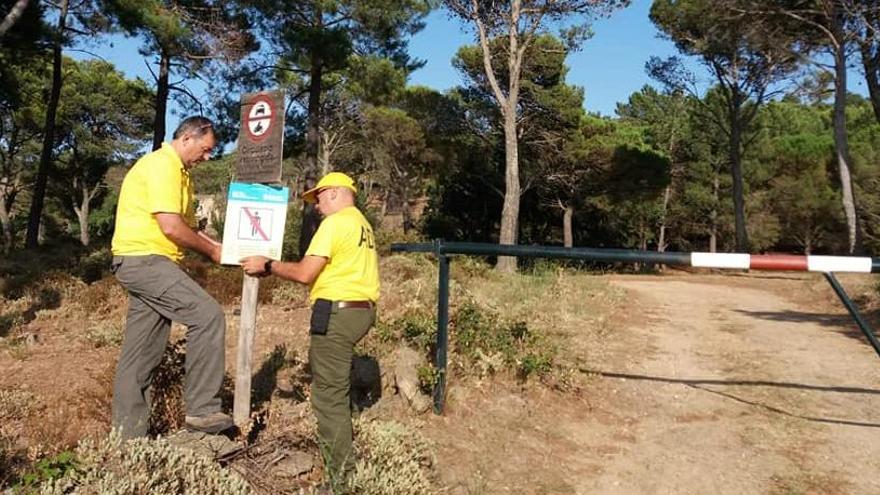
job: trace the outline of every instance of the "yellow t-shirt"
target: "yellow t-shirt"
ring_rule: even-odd
[[[192,182],[189,174],[175,150],[168,143],[163,143],[161,148],[140,158],[126,175],[123,181],[118,201],[114,233],[112,241],[112,254],[117,255],[163,255],[178,263],[183,255],[182,249],[164,235],[155,217],[154,213],[177,213],[191,226],[195,226]]]
[[[360,301],[364,300],[377,301],[379,296],[378,257],[372,227],[360,211],[354,207],[347,207],[325,218],[319,226],[305,255],[322,256],[329,260],[311,286],[310,297],[312,304],[319,298],[337,301]]]

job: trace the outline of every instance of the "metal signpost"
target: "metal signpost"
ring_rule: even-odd
[[[273,188],[263,184],[279,184],[281,180],[281,164],[284,129],[284,96],[282,91],[271,91],[243,95],[241,105],[241,125],[238,141],[235,183],[230,184],[221,263],[236,265],[243,256],[260,255],[280,260],[289,191],[285,188]],[[234,422],[239,426],[245,425],[250,418],[252,350],[256,326],[256,314],[259,279],[245,274],[243,280],[233,412]]]

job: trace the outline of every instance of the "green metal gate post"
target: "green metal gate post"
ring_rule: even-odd
[[[875,351],[880,357],[880,343],[867,322],[859,313],[856,307],[832,273],[833,268],[811,269],[807,256],[802,256],[793,262],[785,256],[768,263],[767,257],[755,256],[757,263],[750,258],[744,266],[740,266],[741,260],[735,260],[733,265],[723,263],[719,266],[693,264],[691,253],[669,252],[654,252],[619,249],[587,248],[567,248],[555,246],[528,246],[457,242],[444,242],[439,239],[431,243],[391,244],[391,252],[433,252],[437,256],[439,264],[436,361],[437,379],[433,392],[434,410],[435,414],[442,414],[444,405],[447,381],[447,357],[449,310],[449,254],[488,256],[538,257],[583,260],[603,262],[637,262],[661,264],[676,266],[694,266],[706,268],[720,268],[807,271],[821,271],[829,282]],[[880,258],[870,258],[870,273],[880,273]],[[866,272],[862,269],[851,270],[852,264],[843,263],[844,271]],[[818,257],[821,268],[822,258],[834,258],[839,261],[848,257]],[[754,256],[746,254],[721,255],[724,256]],[[851,260],[862,260],[866,258],[850,257]],[[705,255],[710,253],[693,253]]]
[[[827,272],[823,274],[835,291],[850,314],[874,349],[876,353],[880,356],[880,345],[869,324],[863,318],[854,304],[848,296],[839,282],[832,273]]]
[[[438,239],[435,243],[435,251],[439,261],[438,294],[437,347],[436,352],[437,380],[434,389],[434,413],[438,415],[442,414],[444,405],[447,375],[448,322],[449,318],[449,258],[443,251],[442,241]]]

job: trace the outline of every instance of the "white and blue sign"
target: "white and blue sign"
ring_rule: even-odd
[[[289,189],[285,187],[276,187],[258,184],[231,183],[229,188],[224,229],[221,264],[238,265],[240,259],[248,256],[259,255],[278,260],[281,256],[289,193]]]

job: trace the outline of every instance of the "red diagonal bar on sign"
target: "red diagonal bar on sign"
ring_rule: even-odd
[[[264,240],[268,241],[269,239],[265,232],[262,229],[260,223],[255,216],[251,214],[251,213],[247,207],[242,207],[243,210],[248,217],[252,227],[255,229]]]

